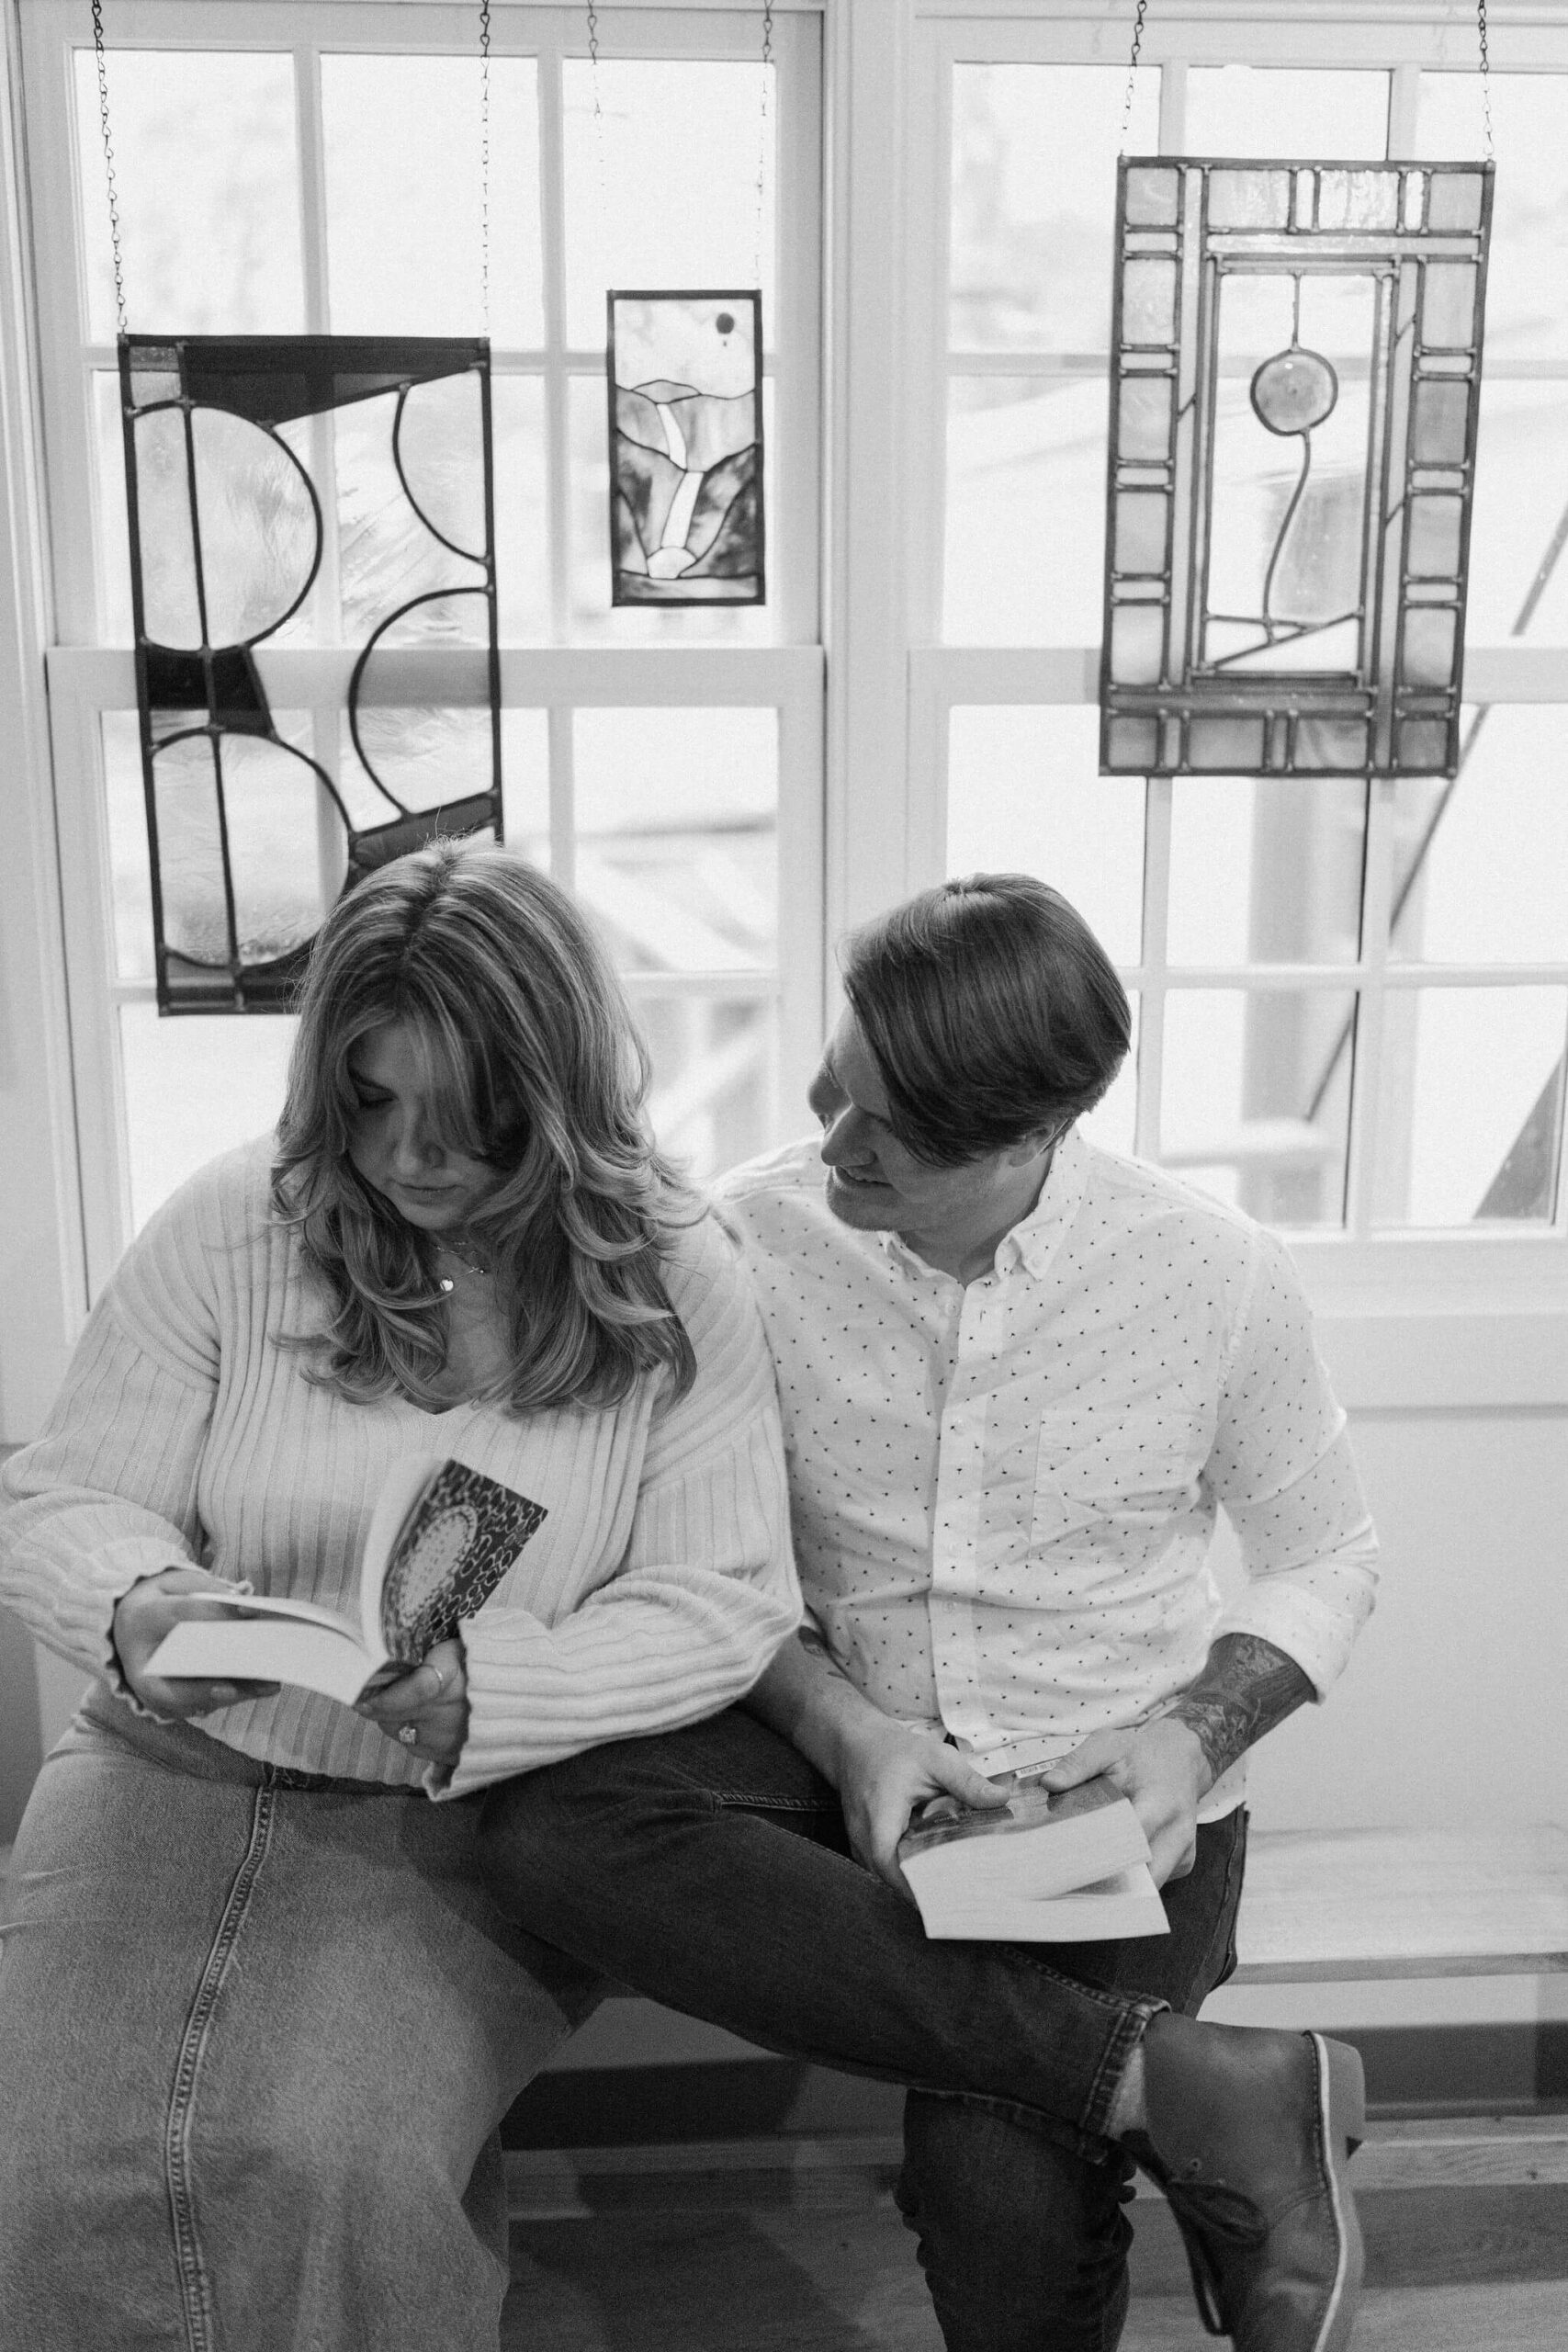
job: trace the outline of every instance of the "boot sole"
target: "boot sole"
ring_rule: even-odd
[[[1360,2292],[1364,2265],[1364,2247],[1348,2169],[1350,2155],[1365,2136],[1365,2100],[1363,2066],[1359,2052],[1348,2045],[1312,2032],[1316,2066],[1325,2184],[1335,2219],[1340,2252],[1335,2281],[1311,2352],[1343,2352],[1349,2344]]]

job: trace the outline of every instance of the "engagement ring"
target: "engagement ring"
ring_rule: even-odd
[[[400,1727],[396,1736],[399,1742],[407,1747],[412,1747],[416,1744],[419,1735],[417,1726],[411,1722]]]

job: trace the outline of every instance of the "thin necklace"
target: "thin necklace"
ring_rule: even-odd
[[[483,1276],[491,1275],[492,1269],[490,1261],[472,1250],[472,1244],[467,1250],[437,1235],[435,1244],[438,1254],[451,1259],[468,1272]],[[450,1294],[456,1286],[449,1277],[437,1276],[439,1285],[443,1293]]]

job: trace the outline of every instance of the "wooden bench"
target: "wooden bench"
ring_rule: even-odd
[[[1377,1831],[1254,1834],[1238,1933],[1236,1988],[1328,1986],[1468,1977],[1550,1976],[1568,1970],[1568,1830],[1551,1826],[1496,1832]],[[513,2211],[520,2218],[571,2218],[626,2208],[666,2211],[765,2205],[853,2208],[886,2194],[901,2154],[897,2134],[879,2132],[705,2141],[668,2145],[513,2150],[506,2157]],[[1482,2115],[1376,2118],[1352,2172],[1359,2190],[1527,2188],[1568,2183],[1568,2114]],[[1139,2177],[1140,2196],[1157,2196]]]

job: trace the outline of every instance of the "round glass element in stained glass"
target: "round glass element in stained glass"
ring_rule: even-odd
[[[1302,434],[1323,423],[1335,408],[1338,390],[1337,375],[1329,361],[1319,354],[1298,346],[1280,353],[1262,363],[1251,378],[1250,401],[1258,418],[1268,430],[1281,436]]]

